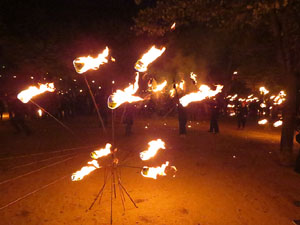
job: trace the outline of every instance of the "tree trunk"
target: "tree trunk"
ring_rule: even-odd
[[[296,110],[296,104],[297,106],[296,97],[297,93],[296,82],[296,74],[294,73],[288,73],[287,76],[286,83],[287,81],[286,87],[287,87],[286,91],[287,97],[283,111],[283,123],[281,135],[280,151],[281,155],[281,163],[285,165],[291,165],[292,161],[293,143],[295,126]]]

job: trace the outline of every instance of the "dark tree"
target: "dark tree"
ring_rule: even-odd
[[[146,8],[140,11],[138,16],[135,20],[135,29],[141,33],[146,33],[153,36],[163,36],[170,31],[170,26],[175,22],[182,30],[186,27],[204,25],[211,29],[233,34],[250,29],[260,34],[262,43],[267,40],[269,42],[264,47],[264,56],[268,58],[275,51],[275,56],[274,68],[278,66],[277,74],[280,74],[281,81],[287,93],[287,100],[285,104],[283,116],[283,123],[280,148],[283,163],[289,163],[290,161],[292,152],[296,111],[296,100],[297,90],[296,86],[297,76],[300,70],[300,5],[300,1],[294,0],[247,0],[243,1],[235,0],[228,0],[224,1],[218,0],[168,0],[170,1],[157,0],[155,6]],[[238,40],[244,38],[241,34]],[[239,41],[235,47],[239,47]]]

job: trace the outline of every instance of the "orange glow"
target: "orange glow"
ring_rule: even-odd
[[[41,109],[40,109],[36,112],[38,112],[39,117],[42,117],[43,113]]]
[[[228,115],[231,116],[235,116],[237,114],[234,112],[232,112]]]
[[[165,170],[169,164],[169,163],[167,160],[166,163],[159,167],[150,167],[144,166],[142,171],[141,172],[142,176],[150,178],[157,179],[158,174],[159,175],[162,176],[166,176]]]
[[[130,84],[127,88],[124,89],[124,91],[120,90],[116,90],[116,92],[111,95],[108,99],[108,106],[110,109],[114,109],[118,107],[122,104],[126,102],[130,103],[144,100],[141,97],[135,96],[134,95],[137,91],[139,88],[138,82],[139,78],[139,74],[137,71],[137,73],[134,84]]]
[[[165,149],[165,142],[164,142],[160,139],[155,140],[151,141],[147,144],[149,145],[148,149],[140,153],[140,158],[145,161],[146,160],[148,160],[156,155],[159,149]]]
[[[3,121],[4,120],[8,120],[10,118],[9,114],[10,113],[4,112],[2,116]]]
[[[163,90],[166,86],[167,85],[167,81],[165,80],[163,83],[156,85],[155,89],[154,87],[152,91],[154,92],[158,92]]]
[[[91,153],[91,157],[94,159],[97,159],[102,157],[105,156],[109,155],[111,153],[111,149],[112,145],[108,143],[107,143],[105,147],[106,148],[104,148],[97,150],[96,150]]]
[[[43,93],[47,91],[50,92],[54,92],[55,88],[54,87],[54,83],[47,83],[45,84],[39,84],[39,87],[33,86],[31,86],[27,89],[20,92],[17,96],[18,99],[24,103],[28,103],[33,97]]]
[[[183,80],[179,83],[178,87],[179,85],[179,89],[184,90],[185,81]]]
[[[263,119],[259,121],[258,122],[259,125],[263,125],[268,123],[268,120],[267,119]]]
[[[260,87],[259,90],[263,95],[265,95],[269,93],[269,89],[268,91],[265,87]]]
[[[285,96],[286,98],[286,95],[284,91],[280,91],[280,92],[276,97],[274,96],[275,97],[273,101],[274,101],[274,105],[280,105],[286,100]]]
[[[99,69],[99,66],[103,64],[108,62],[107,56],[108,58],[109,50],[107,46],[103,51],[103,52],[99,54],[96,58],[90,57],[92,56],[82,57],[76,58],[73,62],[74,67],[77,73],[81,74],[84,73],[89,70],[95,70]]]
[[[190,78],[194,81],[195,84],[197,84],[197,78],[196,80],[197,76],[195,73],[191,72],[190,74]]]
[[[142,58],[137,61],[135,65],[135,69],[140,72],[144,72],[148,70],[147,69],[148,65],[154,61],[160,56],[163,54],[166,49],[164,46],[162,49],[158,49],[154,46],[152,46],[142,57]]]
[[[176,26],[176,23],[174,22],[171,27],[171,30],[174,30]]]
[[[274,127],[278,127],[282,125],[283,122],[280,120],[279,120],[273,123],[273,125]]]
[[[260,106],[262,108],[266,108],[266,104],[265,103],[261,103]]]
[[[170,90],[170,96],[173,97],[175,96],[175,89],[174,88]]]
[[[217,85],[216,90],[212,90],[206,85],[201,85],[198,92],[191,93],[186,95],[182,97],[181,97],[179,101],[180,101],[181,105],[185,107],[192,102],[201,101],[207,98],[213,97],[214,96],[222,91],[223,86],[221,85]]]
[[[77,181],[82,180],[85,176],[89,174],[93,171],[99,168],[100,168],[100,167],[97,161],[95,160],[93,160],[87,163],[91,166],[85,166],[81,168],[82,169],[72,174],[71,179],[73,181]]]

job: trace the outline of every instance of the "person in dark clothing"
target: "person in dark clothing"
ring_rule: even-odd
[[[296,122],[296,129],[298,132],[298,133],[295,138],[298,143],[300,144],[300,118],[298,118]],[[295,170],[294,168],[295,172],[296,172],[300,174],[300,151],[299,151],[296,161]]]
[[[123,122],[125,125],[125,134],[126,136],[130,136],[132,133],[132,127],[134,120],[133,121],[134,113],[134,106],[130,104],[128,104],[126,108],[126,110],[124,114]]]
[[[16,134],[23,132],[25,132],[25,134],[30,135],[31,133],[31,131],[25,122],[25,115],[26,109],[25,104],[20,101],[19,99],[15,98],[11,98],[8,103],[8,108],[10,119],[10,121],[14,129]]]
[[[186,135],[187,131],[186,133],[187,116],[186,110],[179,102],[178,104],[178,108],[177,106],[178,111],[178,115],[179,127],[179,134],[182,135]]]
[[[238,106],[237,109],[237,115],[238,129],[242,128],[243,129],[245,128],[246,120],[247,120],[248,110],[246,105],[244,102]]]
[[[219,133],[218,119],[219,115],[219,109],[217,105],[218,104],[212,104],[211,107],[211,115],[210,124],[210,128],[209,132],[218,133]]]
[[[0,120],[3,120],[3,114],[5,110],[5,106],[4,103],[0,98]]]

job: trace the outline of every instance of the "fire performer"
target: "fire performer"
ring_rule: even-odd
[[[0,120],[3,120],[3,114],[5,110],[5,106],[3,100],[0,99]]]
[[[186,109],[179,103],[177,108],[178,110],[178,114],[179,128],[179,132],[180,136],[184,136],[186,135],[186,131],[187,117]]]
[[[212,132],[216,134],[217,133],[219,133],[218,119],[219,115],[219,108],[216,102],[213,102],[211,105],[211,115],[210,124],[210,128],[209,132]]]
[[[134,120],[133,121],[134,115],[134,106],[131,104],[127,104],[126,110],[124,114],[124,117],[123,122],[125,125],[125,134],[126,136],[130,136],[132,133],[132,127]]]
[[[242,128],[243,130],[245,127],[246,122],[247,118],[248,112],[247,106],[245,102],[242,102],[242,103],[238,105],[237,110],[237,115],[238,129]]]
[[[296,131],[297,129],[298,133],[296,136],[296,140],[300,145],[300,118],[298,118],[296,126]],[[300,152],[299,150],[298,156],[296,160],[295,171],[296,172],[300,174]]]

